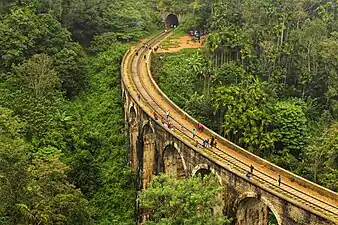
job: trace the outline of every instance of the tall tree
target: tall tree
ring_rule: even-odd
[[[15,85],[22,88],[36,98],[52,95],[60,85],[59,77],[57,72],[55,71],[52,58],[44,54],[39,55],[35,55],[30,59],[26,61],[21,65],[16,68]]]

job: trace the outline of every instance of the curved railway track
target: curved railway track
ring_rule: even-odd
[[[240,155],[226,145],[222,145],[221,137],[216,134],[216,139],[218,143],[218,147],[207,148],[198,143],[198,149],[199,153],[203,154],[216,163],[239,176],[244,177],[250,166],[254,165],[255,169],[254,174],[254,179],[248,181],[265,190],[298,206],[330,220],[338,224],[338,204],[336,199],[333,200],[323,196],[316,192],[307,188],[294,183],[283,177],[283,184],[279,187],[276,181],[278,174],[271,169],[267,168],[263,168],[258,164],[250,159]],[[152,111],[163,116],[168,108],[171,114],[171,119],[174,131],[170,130],[162,125],[158,120],[156,122],[174,135],[193,147],[192,145],[196,140],[192,139],[191,129],[196,126],[178,113],[176,115],[175,111],[180,110],[170,104],[165,104],[168,100],[160,90],[149,73],[149,68],[147,64],[150,57],[150,50],[144,47],[140,47],[135,50],[128,51],[125,56],[122,65],[123,75],[122,79],[126,88],[127,88],[133,99],[137,102],[137,94],[141,95],[142,101],[138,103],[144,111],[152,118]],[[171,33],[162,32],[146,42],[151,48],[157,45]],[[205,134],[201,133],[196,136],[200,141],[210,137]]]

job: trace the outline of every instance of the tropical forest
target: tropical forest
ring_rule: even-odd
[[[0,225],[111,225],[154,224],[169,225],[213,225],[236,224],[232,215],[221,215],[209,212],[220,204],[219,195],[224,189],[213,175],[202,177],[192,177],[181,180],[163,174],[154,177],[147,190],[139,190],[137,174],[130,165],[129,136],[126,128],[121,87],[121,61],[127,50],[166,29],[174,33],[160,47],[163,51],[152,54],[151,71],[161,90],[177,105],[197,120],[233,143],[270,162],[334,192],[338,190],[338,2],[333,0],[120,0],[0,0]],[[164,51],[178,45],[175,40],[188,35],[200,48],[184,48],[178,51]],[[172,27],[165,23],[169,13],[178,15],[180,25]],[[151,216],[140,216],[147,209]],[[272,217],[268,224],[278,224]],[[193,37],[192,33],[199,33],[198,38]]]

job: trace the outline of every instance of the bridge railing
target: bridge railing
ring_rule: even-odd
[[[204,133],[211,137],[213,136],[216,137],[218,142],[237,152],[242,155],[251,160],[277,173],[291,181],[296,183],[299,185],[312,190],[326,197],[335,201],[338,201],[338,195],[337,193],[319,185],[303,178],[284,169],[261,158],[248,151],[233,143],[216,133],[207,127],[203,125],[204,127]],[[198,121],[193,118],[179,107],[161,90],[152,76],[150,68],[151,55],[149,52],[148,57],[149,62],[147,65],[149,76],[153,84],[156,88],[152,91],[157,91],[171,106],[171,107],[175,108],[178,113],[192,124],[195,124],[195,127],[197,127]],[[277,177],[273,178],[267,174],[263,174],[270,177],[277,180]],[[293,189],[290,185],[284,184],[286,185]],[[218,149],[223,151],[225,149]]]

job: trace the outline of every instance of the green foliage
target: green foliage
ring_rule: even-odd
[[[0,221],[10,225],[18,216],[18,212],[15,206],[15,204],[25,199],[26,190],[25,189],[25,185],[27,181],[28,174],[27,169],[27,162],[28,158],[26,153],[30,151],[30,147],[24,140],[20,134],[24,125],[14,116],[12,111],[6,108],[0,107]]]
[[[1,116],[0,119],[0,162],[0,178],[3,182],[0,182],[0,220],[5,222],[5,224],[30,224],[34,223],[47,224],[51,224],[61,222],[64,224],[83,224],[85,220],[87,224],[91,224],[90,216],[88,208],[88,203],[82,196],[67,180],[65,173],[67,166],[60,161],[61,151],[50,147],[39,149],[36,153],[32,153],[32,146],[25,141],[20,134],[23,126],[13,114],[10,110],[0,107]]]
[[[83,47],[71,40],[71,34],[62,25],[69,26],[69,22],[76,23],[80,21],[72,20],[79,15],[83,15],[79,8],[95,7],[90,1],[87,5],[77,2],[46,1],[42,0],[33,4],[22,2],[11,9],[0,19],[0,33],[3,38],[0,41],[0,161],[0,224],[134,224],[135,193],[133,180],[134,175],[127,166],[127,158],[125,148],[125,137],[122,132],[124,126],[120,95],[120,59],[126,50],[126,46],[115,43],[116,38],[108,43],[104,42],[97,42],[97,48],[105,52],[88,58]],[[152,22],[157,19],[147,7],[140,14],[141,3],[136,11],[130,7],[134,1],[129,1],[125,9],[122,4],[110,8],[128,14],[119,16],[125,21],[103,21],[98,28],[104,30],[107,22],[114,26],[120,26],[122,33],[118,34],[114,31],[114,36],[121,40],[138,37],[154,27]],[[93,30],[89,30],[85,27],[80,26],[70,30],[75,38],[91,39]],[[86,11],[88,17],[83,19],[84,24],[99,22],[90,19],[93,12]],[[140,15],[144,23],[134,31],[134,20],[138,20]],[[113,15],[109,8],[102,8],[107,14]],[[126,26],[132,29],[125,30]]]
[[[44,54],[39,55],[33,55],[30,59],[26,61],[15,69],[16,74],[14,80],[15,84],[14,85],[23,90],[27,93],[35,98],[40,98],[44,96],[51,96],[60,85],[60,81],[57,73],[54,69],[53,62],[51,58]]]
[[[91,51],[96,52],[100,52],[108,50],[111,46],[111,45],[117,41],[117,38],[114,32],[107,32],[100,35],[98,35],[94,36],[93,40],[91,43]]]
[[[305,114],[303,111],[304,102],[293,100],[288,101],[280,101],[275,104],[275,110],[274,117],[276,121],[276,139],[274,153],[279,156],[285,157],[287,158],[283,160],[281,157],[278,161],[277,156],[273,161],[279,165],[293,170],[298,167],[297,160],[299,160],[302,149],[306,146],[308,137],[307,134],[308,129],[307,126],[308,122]]]
[[[62,89],[65,93],[68,98],[73,98],[86,88],[87,84],[87,80],[86,67],[87,62],[85,58],[86,56],[83,49],[80,45],[76,43],[71,43],[71,47],[62,49],[58,53],[54,55],[54,59],[55,69],[59,74],[59,78],[61,82]]]
[[[203,124],[206,124],[211,128],[215,130],[219,127],[217,127],[217,122],[215,118],[216,109],[213,107],[211,98],[208,98],[203,95],[199,95],[195,92],[191,97],[189,100],[187,100],[183,108],[188,114],[192,116]]]
[[[114,44],[108,51],[101,53],[90,59],[89,78],[89,92],[74,102],[67,111],[71,112],[72,119],[67,122],[67,137],[69,146],[68,151],[71,169],[69,173],[70,178],[84,193],[90,200],[91,209],[94,213],[94,217],[97,222],[101,224],[133,224],[135,193],[133,179],[133,175],[130,169],[126,167],[127,163],[127,158],[125,148],[125,137],[122,132],[124,126],[123,121],[123,115],[121,105],[120,91],[119,66],[120,60],[126,49],[125,45]],[[77,152],[73,156],[72,152]]]
[[[335,191],[338,190],[338,154],[338,123],[336,122],[330,126],[326,128],[319,134],[314,135],[311,139],[311,144],[303,149],[303,156],[304,160],[301,165],[300,169],[300,173],[304,176],[310,179]],[[308,166],[311,165],[311,167]]]
[[[212,176],[207,176],[202,179],[201,177],[195,177],[179,180],[164,175],[157,176],[152,180],[149,188],[139,193],[139,200],[140,204],[149,214],[149,219],[145,224],[149,225],[156,224],[160,224],[164,225],[175,224],[199,225],[204,224],[230,224],[230,220],[222,215],[222,213],[213,213],[214,209],[222,202],[219,196],[222,193],[223,189],[219,184],[217,179]]]
[[[160,86],[163,91],[168,94],[168,97],[181,107],[187,102],[194,93],[195,87],[195,77],[191,68],[188,62],[187,58],[194,54],[194,50],[183,50],[179,56],[174,55],[166,57],[159,55],[154,58],[155,65],[151,70],[156,71],[159,67],[160,69],[157,79]],[[160,65],[164,65],[161,69]],[[158,68],[154,68],[156,65]]]
[[[70,165],[71,170],[67,174],[69,178],[77,187],[81,188],[81,192],[85,195],[87,199],[90,199],[96,191],[101,185],[100,175],[100,171],[98,167],[95,162],[95,159],[91,153],[87,150],[83,150],[76,153],[72,158]]]
[[[214,105],[216,109],[224,111],[224,116],[222,126],[224,130],[224,133],[228,139],[258,154],[265,155],[269,155],[273,147],[275,139],[275,135],[273,131],[273,123],[272,110],[269,104],[273,101],[271,94],[268,90],[268,86],[264,83],[260,82],[259,80],[249,76],[247,79],[248,81],[244,82],[240,85],[232,85],[228,87],[223,86],[216,89],[213,98]]]
[[[150,31],[152,31],[158,27],[160,21],[159,19],[159,15],[152,10],[152,6],[150,2],[145,0],[139,1],[133,0],[115,1],[113,2],[105,0],[104,1],[94,0],[86,1],[82,0],[78,1],[72,0],[63,3],[62,23],[72,32],[74,39],[87,47],[95,35],[100,35],[108,32],[113,33],[118,40],[124,41],[133,39],[145,34]]]
[[[26,222],[31,223],[50,224],[62,222],[64,224],[83,224],[86,220],[86,224],[91,224],[90,214],[88,208],[88,201],[84,199],[81,193],[74,189],[74,187],[67,181],[67,177],[65,173],[67,166],[60,161],[61,151],[54,148],[49,148],[45,147],[34,154],[31,165],[27,168],[31,176],[31,180],[28,182],[27,189],[29,193],[31,204],[25,204],[21,203],[17,205],[21,214]]]
[[[10,69],[13,63],[19,63],[35,54],[43,53],[51,55],[56,53],[62,49],[70,39],[70,34],[66,29],[62,28],[60,23],[48,14],[42,14],[36,15],[33,9],[26,7],[22,7],[24,8],[12,9],[0,24],[0,36],[2,37],[0,40],[0,68]]]

